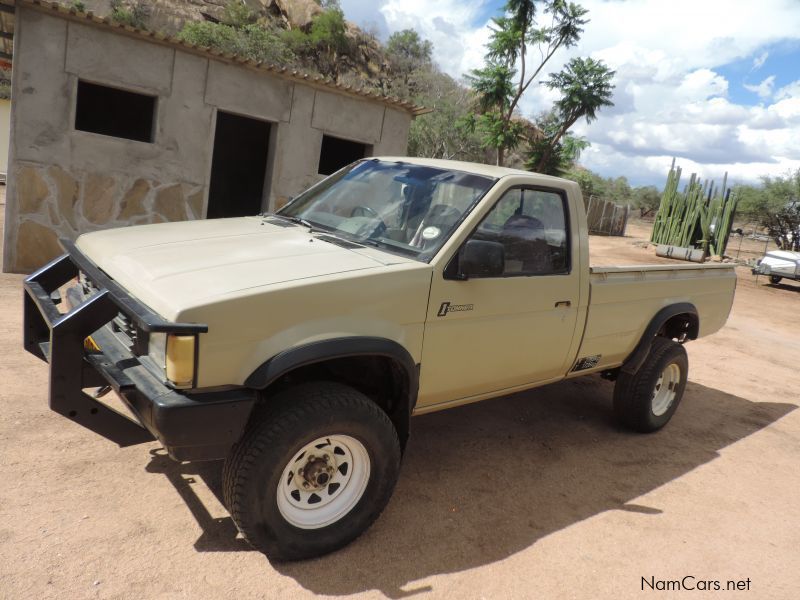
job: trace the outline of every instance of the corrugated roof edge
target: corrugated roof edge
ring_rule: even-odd
[[[374,100],[388,106],[402,110],[414,116],[430,113],[433,109],[422,107],[396,97],[385,96],[365,89],[337,83],[319,75],[313,75],[306,72],[276,65],[263,63],[245,58],[238,55],[220,52],[210,48],[188,43],[163,33],[143,30],[119,23],[105,17],[99,17],[91,11],[84,12],[53,2],[47,2],[40,0],[17,0],[13,3],[45,12],[54,12],[65,18],[92,24],[97,26],[115,30],[123,34],[174,47],[220,61],[243,66],[270,73],[285,79],[302,83],[351,97]]]

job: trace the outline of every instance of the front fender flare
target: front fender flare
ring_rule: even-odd
[[[284,375],[298,368],[334,359],[363,356],[378,356],[390,358],[403,374],[406,382],[405,388],[399,391],[401,395],[400,400],[389,412],[389,416],[395,425],[403,450],[408,439],[411,413],[416,405],[419,386],[419,368],[407,350],[397,342],[385,338],[354,336],[314,342],[286,350],[267,360],[250,375],[245,382],[246,387],[263,390]]]

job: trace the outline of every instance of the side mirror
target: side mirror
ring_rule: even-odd
[[[498,242],[478,240],[468,240],[459,252],[459,279],[467,279],[471,277],[483,277],[500,276],[505,271],[504,245]]]

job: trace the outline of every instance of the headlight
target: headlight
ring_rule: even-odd
[[[194,381],[195,365],[195,352],[196,336],[192,335],[180,335],[170,334],[167,337],[166,352],[166,375],[168,380],[178,387],[190,387]]]
[[[193,384],[195,372],[195,351],[196,337],[192,335],[182,335],[159,333],[151,333],[149,342],[148,355],[158,368],[163,371],[170,382],[177,387],[189,387]]]

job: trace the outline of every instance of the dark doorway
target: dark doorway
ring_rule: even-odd
[[[255,215],[261,212],[268,153],[270,126],[267,122],[219,111],[218,110],[213,150],[207,218],[219,218]]]

